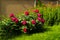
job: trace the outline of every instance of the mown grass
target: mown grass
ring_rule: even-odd
[[[51,29],[43,33],[37,33],[29,35],[25,34],[24,34],[20,36],[18,36],[12,39],[13,40],[60,40],[60,25],[56,25],[52,26],[49,26],[47,27]]]

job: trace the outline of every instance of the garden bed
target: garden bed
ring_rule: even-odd
[[[18,40],[21,39],[21,40],[24,40],[25,39],[25,40],[32,40],[33,39],[33,40],[36,40],[37,39],[37,40],[40,40],[41,39],[42,40],[43,39],[44,40],[44,38],[43,37],[45,37],[45,39],[49,39],[51,36],[47,36],[50,35],[50,34],[53,35],[53,38],[51,38],[55,40],[54,38],[59,37],[57,35],[59,35],[59,31],[57,31],[59,27],[59,26],[54,26],[54,25],[59,25],[60,22],[60,18],[59,17],[60,17],[60,7],[56,7],[56,8],[55,7],[53,8],[53,7],[37,7],[37,9],[40,9],[36,11],[36,10],[33,12],[30,11],[30,14],[29,14],[29,11],[25,11],[24,14],[21,16],[21,15],[17,15],[16,17],[14,14],[10,14],[9,18],[7,19],[6,17],[5,19],[0,22],[0,28],[2,28],[2,30],[3,32],[2,32],[3,35],[5,35],[5,37],[4,36],[2,36],[2,39],[6,39],[7,40],[8,39],[8,36],[6,36],[6,35],[9,35],[9,38],[11,39],[10,37],[12,37],[14,40]],[[49,29],[48,30],[46,29],[46,31],[45,31],[45,28],[54,28],[52,30],[55,30],[55,31],[49,31]],[[26,36],[23,36],[24,34],[30,33],[29,35],[31,36],[28,36],[26,35]],[[45,21],[42,22],[42,20],[40,20],[40,18],[43,18]],[[28,39],[28,37],[32,37],[30,39]],[[56,33],[56,37],[54,37],[55,34]],[[16,36],[18,34],[19,37]],[[12,35],[15,35],[15,36],[12,36]],[[17,37],[14,39],[14,37]],[[55,27],[57,28],[56,30]],[[32,19],[34,19],[33,21]],[[47,31],[49,31],[48,33]],[[30,35],[32,33],[32,35]],[[23,20],[26,19],[26,20]],[[6,34],[3,33],[6,33]],[[11,18],[13,18],[11,19]],[[39,18],[37,19],[37,18]],[[16,21],[16,20],[18,20]],[[46,22],[44,23],[44,22]],[[27,24],[29,24],[27,25]],[[34,24],[32,25],[32,24]],[[53,33],[53,32],[55,32]],[[15,33],[17,33],[15,34]],[[51,33],[49,34],[49,33]],[[41,35],[39,36],[39,35]],[[20,38],[20,37],[22,37]],[[46,37],[48,37],[46,38]],[[59,38],[58,39],[59,40]],[[37,12],[37,13],[36,12]],[[15,18],[16,18],[16,19]],[[31,20],[31,21],[30,20]],[[28,22],[27,22],[28,21]],[[30,27],[29,27],[30,26]],[[1,31],[1,30],[0,30]],[[44,32],[43,31],[44,31]],[[42,32],[43,32],[43,33]],[[46,32],[47,32],[47,33]],[[36,34],[35,34],[36,33]],[[47,35],[48,34],[48,35]],[[54,35],[53,35],[54,34]],[[11,36],[10,36],[11,35]],[[21,36],[22,35],[22,36]],[[41,37],[42,36],[42,37]],[[32,39],[31,39],[32,38]],[[34,39],[33,38],[34,38]]]

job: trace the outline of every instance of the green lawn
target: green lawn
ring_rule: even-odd
[[[51,29],[47,29],[50,31],[46,31],[43,33],[37,33],[30,35],[24,35],[26,34],[19,36],[18,36],[12,39],[13,40],[60,40],[60,25],[56,25],[52,26],[49,26],[47,27]]]

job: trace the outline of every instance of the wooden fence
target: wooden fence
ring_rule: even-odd
[[[27,9],[35,7],[34,6],[34,0],[19,0],[21,1],[12,0],[14,1],[10,0],[8,1],[4,0],[0,0],[0,15],[8,15],[10,13],[20,13],[21,11],[25,11]],[[58,4],[56,5],[60,4],[60,1],[45,1],[41,0],[42,3],[46,5],[49,4],[54,5]],[[35,5],[36,7],[36,4]]]
[[[0,15],[7,15],[11,13],[16,13],[17,14],[30,8],[33,8],[34,6],[34,0],[0,0]]]

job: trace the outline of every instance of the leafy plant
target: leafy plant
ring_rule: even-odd
[[[24,14],[19,17],[16,17],[12,12],[9,16],[11,17],[8,19],[6,19],[3,21],[2,22],[3,25],[1,26],[1,30],[3,30],[8,33],[14,33],[12,34],[18,33],[16,34],[20,33],[18,34],[23,33],[29,33],[33,32],[31,33],[43,31],[44,29],[43,25],[45,21],[42,17],[42,14],[40,14],[38,9],[37,9],[35,10],[34,11],[34,12],[30,14],[28,11],[25,11]]]
[[[48,25],[53,26],[54,24],[58,25],[60,22],[60,17],[59,19],[60,15],[60,10],[59,12],[60,8],[60,7],[39,7],[36,9],[39,9],[41,14],[42,14],[44,19],[45,19],[45,25],[46,25],[50,26]]]

